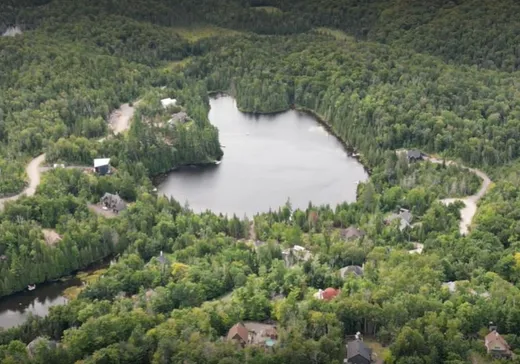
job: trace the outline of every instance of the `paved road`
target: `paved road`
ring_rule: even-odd
[[[443,203],[448,205],[457,201],[462,201],[465,205],[465,207],[461,209],[460,233],[465,236],[469,231],[473,219],[477,211],[477,206],[480,199],[486,194],[490,187],[492,182],[487,174],[480,170],[466,167],[453,161],[445,161],[446,165],[458,165],[475,174],[482,179],[482,183],[481,187],[476,194],[462,198],[453,198],[440,200]],[[427,157],[424,159],[437,164],[442,164],[444,161],[433,157]]]

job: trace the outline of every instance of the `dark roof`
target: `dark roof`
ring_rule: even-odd
[[[347,359],[353,358],[354,357],[358,355],[360,355],[370,361],[371,359],[371,350],[360,340],[356,340],[348,342],[347,347]]]
[[[365,232],[353,226],[348,227],[348,228],[341,230],[341,235],[343,238],[348,240],[349,239],[363,237],[365,234]]]
[[[241,340],[245,343],[249,342],[248,341],[248,336],[249,336],[247,328],[241,323],[236,323],[229,331],[227,337],[228,341],[234,339],[237,334]]]
[[[102,203],[109,208],[114,209],[119,212],[120,211],[125,210],[127,206],[126,202],[118,195],[116,194],[105,193],[101,199]]]
[[[157,261],[158,260],[160,264],[165,265],[169,263],[169,261],[167,257],[165,256],[164,255],[162,251],[161,251],[160,255],[157,257]]]
[[[355,265],[349,265],[351,266],[347,266],[340,269],[340,274],[343,279],[347,274],[351,273],[357,276],[362,276],[364,273],[363,267]]]
[[[413,219],[413,215],[408,211],[402,211],[399,215],[401,219],[405,220],[407,223],[411,223],[412,219]]]
[[[419,159],[423,157],[423,153],[417,150],[409,150],[408,149],[407,154],[408,159]]]

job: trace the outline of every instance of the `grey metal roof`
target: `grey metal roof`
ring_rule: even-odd
[[[347,347],[347,359],[349,359],[354,357],[358,355],[360,355],[370,361],[371,359],[371,350],[360,340],[356,340],[348,342]]]
[[[348,273],[352,273],[356,275],[357,276],[362,276],[364,273],[363,267],[355,265],[351,265],[340,269],[340,275],[343,279]]]
[[[421,152],[417,150],[408,150],[407,152],[407,156],[409,159],[414,158],[414,159],[418,159],[422,158],[423,155],[422,152]]]

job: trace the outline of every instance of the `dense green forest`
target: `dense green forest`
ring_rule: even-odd
[[[8,202],[0,214],[0,297],[23,290],[29,284],[54,280],[118,254],[118,261],[67,305],[54,307],[47,317],[31,317],[24,325],[0,332],[0,363],[324,363],[343,363],[346,339],[359,330],[381,360],[394,364],[491,363],[482,341],[492,320],[515,353],[520,354],[520,226],[520,118],[518,4],[512,0],[491,1],[361,0],[221,0],[148,0],[27,0],[0,4],[0,35],[10,26],[19,26],[23,34],[0,38],[0,195],[19,193],[27,182],[23,167],[35,156],[45,152],[47,161],[90,167],[93,158],[109,156],[116,173],[103,177],[77,169],[55,169],[44,174],[35,195]],[[358,202],[294,210],[289,202],[277,210],[246,219],[209,213],[196,214],[174,200],[156,196],[151,179],[182,165],[212,163],[222,157],[217,129],[208,122],[209,93],[217,91],[232,93],[242,111],[257,113],[299,109],[314,113],[359,154],[371,173],[369,182],[358,185]],[[446,206],[438,200],[475,194],[483,181],[457,164],[420,162],[411,164],[396,149],[412,148],[485,171],[495,182],[481,201],[469,235],[459,233],[460,203]],[[254,346],[238,347],[222,339],[236,322],[276,322],[279,342],[271,349]],[[130,205],[113,220],[97,215],[89,208],[105,193],[119,193]],[[123,103],[136,103],[129,130],[114,136],[108,125],[111,113]],[[307,248],[311,258],[288,263],[285,250],[297,245]],[[342,291],[333,301],[316,300],[313,293],[330,286]],[[403,230],[392,216],[403,208],[414,218]],[[363,276],[340,275],[341,267],[364,264]],[[187,123],[170,124],[171,114],[182,110],[190,116]],[[48,243],[41,229],[52,229],[62,237],[58,242]],[[159,100],[174,97],[178,105],[165,109]],[[348,238],[345,232],[356,226],[363,235]],[[43,337],[34,350],[27,351],[26,344]]]

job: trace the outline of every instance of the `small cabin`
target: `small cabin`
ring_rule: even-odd
[[[177,102],[177,100],[176,99],[166,98],[161,100],[161,103],[164,109],[168,108],[170,106],[175,106]]]
[[[94,159],[94,169],[96,173],[102,176],[110,173],[110,158],[100,158],[98,159]]]

